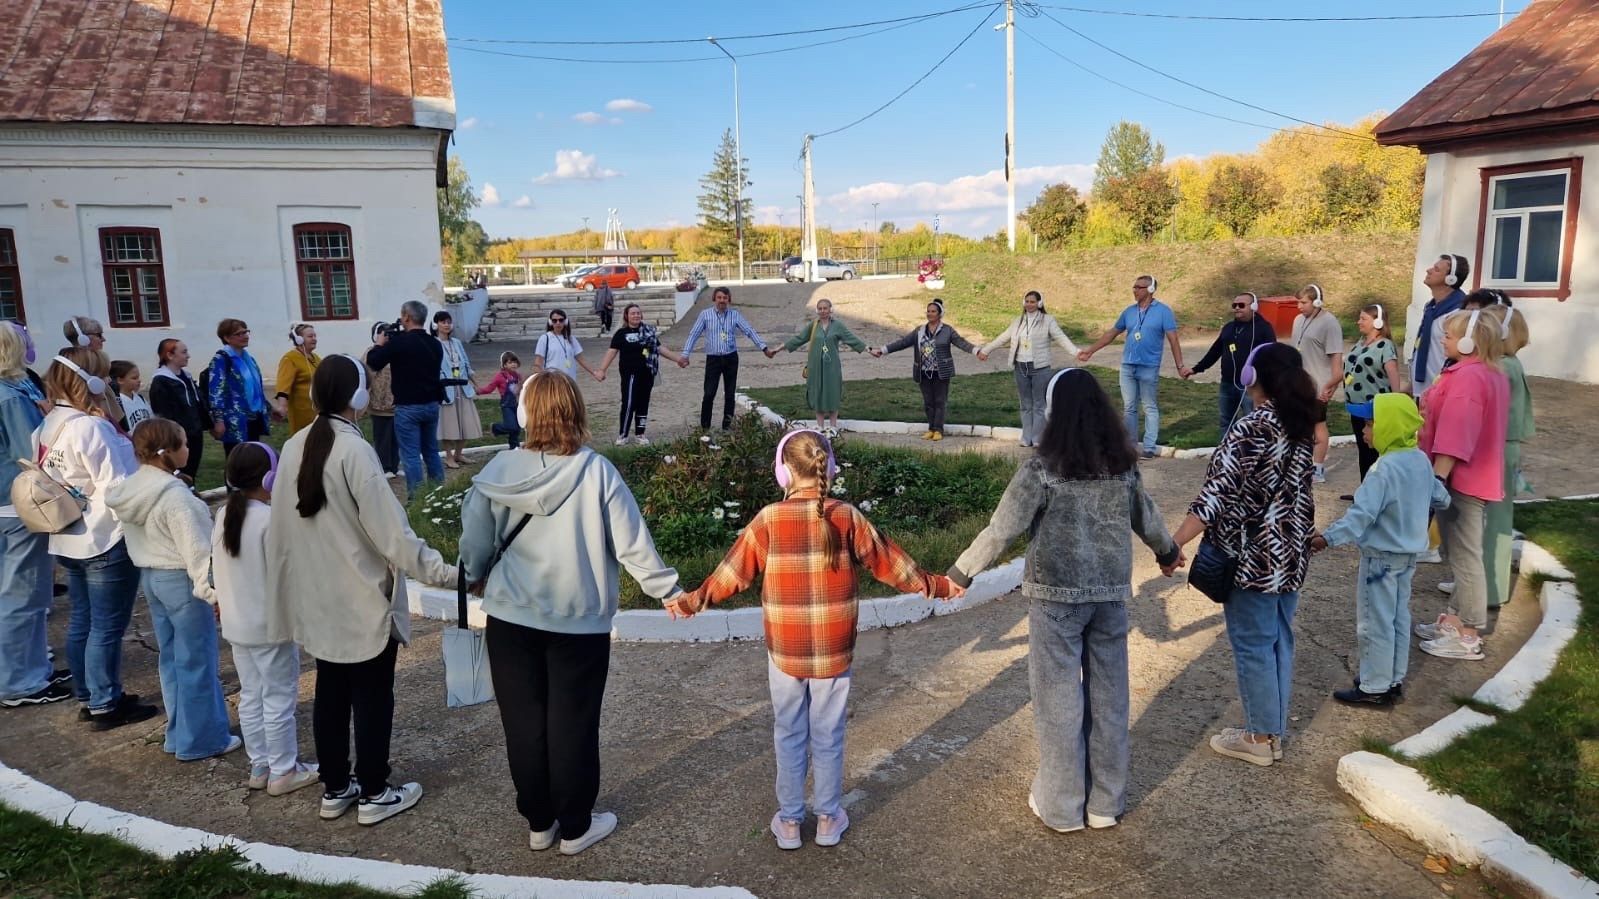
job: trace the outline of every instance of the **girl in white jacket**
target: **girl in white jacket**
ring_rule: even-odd
[[[141,464],[135,473],[108,491],[107,502],[124,526],[130,557],[143,570],[141,581],[158,641],[160,682],[168,721],[163,749],[185,762],[221,755],[239,748],[243,740],[231,734],[218,673],[218,647],[210,581],[211,523],[207,507],[175,474],[187,461],[186,437],[180,425],[169,420],[152,418],[140,424],[133,433],[134,451]]]
[[[213,585],[220,614],[222,635],[230,644],[241,687],[238,703],[239,724],[252,767],[247,787],[278,797],[318,782],[317,766],[299,763],[295,715],[300,671],[299,652],[285,606],[268,603],[266,593],[267,572],[266,541],[271,515],[271,492],[277,468],[277,456],[266,443],[253,442],[240,445],[228,457],[224,475],[230,491],[225,507],[217,517],[211,539]]]

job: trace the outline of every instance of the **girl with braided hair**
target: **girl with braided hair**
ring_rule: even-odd
[[[698,589],[666,604],[670,613],[686,617],[746,590],[763,571],[762,600],[766,642],[769,652],[768,680],[774,711],[778,810],[769,825],[780,849],[798,849],[806,805],[804,787],[808,768],[814,772],[812,806],[818,816],[816,845],[836,846],[850,822],[842,806],[844,731],[857,624],[857,563],[885,584],[932,598],[957,598],[965,592],[943,576],[925,572],[903,549],[881,533],[852,504],[829,497],[837,470],[830,442],[816,430],[798,430],[785,435],[778,443],[773,472],[785,498],[758,511],[719,566]]]

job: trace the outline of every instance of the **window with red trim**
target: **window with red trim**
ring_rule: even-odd
[[[25,312],[19,266],[13,229],[0,229],[0,320],[25,322]]]
[[[310,223],[293,226],[293,235],[301,298],[302,319],[307,321],[353,319],[358,317],[352,238],[349,226],[333,223]]]
[[[170,323],[164,279],[163,258],[158,228],[99,228],[102,263],[108,301],[109,323],[114,327],[142,327],[165,326]]]
[[[1504,289],[1513,296],[1555,297],[1563,299],[1569,296],[1572,258],[1579,211],[1582,159],[1570,158],[1482,169],[1476,271],[1478,285]]]

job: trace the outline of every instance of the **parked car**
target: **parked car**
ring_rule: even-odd
[[[575,286],[579,289],[592,289],[602,283],[607,283],[612,289],[619,288],[632,289],[638,285],[641,279],[636,267],[629,264],[603,264],[576,279]]]
[[[854,279],[857,275],[852,266],[821,257],[816,263],[816,274],[825,280],[833,280],[837,279],[848,280]],[[802,261],[796,264],[787,265],[784,270],[785,279],[791,281],[802,281],[806,279],[804,263]]]
[[[780,262],[779,273],[786,281],[792,282],[803,279],[803,259],[799,256],[787,256]]]
[[[578,279],[599,267],[597,264],[589,264],[580,266],[572,271],[559,276],[557,282],[560,286],[569,288],[574,286]]]

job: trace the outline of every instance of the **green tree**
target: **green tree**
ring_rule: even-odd
[[[1221,165],[1214,174],[1205,196],[1205,211],[1232,231],[1234,236],[1243,236],[1257,219],[1276,205],[1276,190],[1265,170],[1252,163],[1239,164],[1228,162]]]
[[[437,202],[442,258],[448,282],[461,283],[463,263],[482,261],[488,245],[488,237],[482,226],[471,218],[471,213],[481,202],[473,190],[469,175],[459,157],[451,157],[448,162],[447,187],[437,189]]]
[[[699,222],[704,232],[706,248],[712,255],[726,258],[737,253],[739,227],[747,227],[752,209],[752,201],[745,195],[740,203],[740,183],[745,190],[753,184],[748,179],[748,160],[739,158],[731,129],[725,130],[713,160],[712,169],[699,180],[703,192],[698,196]]]
[[[1162,168],[1154,167],[1133,175],[1115,178],[1106,183],[1102,192],[1104,200],[1115,208],[1141,240],[1148,241],[1170,223],[1172,211],[1179,200],[1178,191]]]
[[[1136,123],[1121,121],[1109,130],[1103,143],[1097,163],[1092,191],[1093,197],[1098,198],[1112,182],[1142,175],[1147,171],[1164,165],[1164,146],[1155,140],[1147,129]]]
[[[1318,175],[1321,192],[1324,223],[1329,226],[1342,229],[1354,227],[1370,218],[1381,200],[1384,192],[1385,184],[1381,176],[1357,164],[1349,163],[1334,163],[1323,169]]]
[[[1024,213],[1023,217],[1028,227],[1038,238],[1041,245],[1051,248],[1060,248],[1079,230],[1086,216],[1087,208],[1078,191],[1071,184],[1057,183],[1046,187]]]

